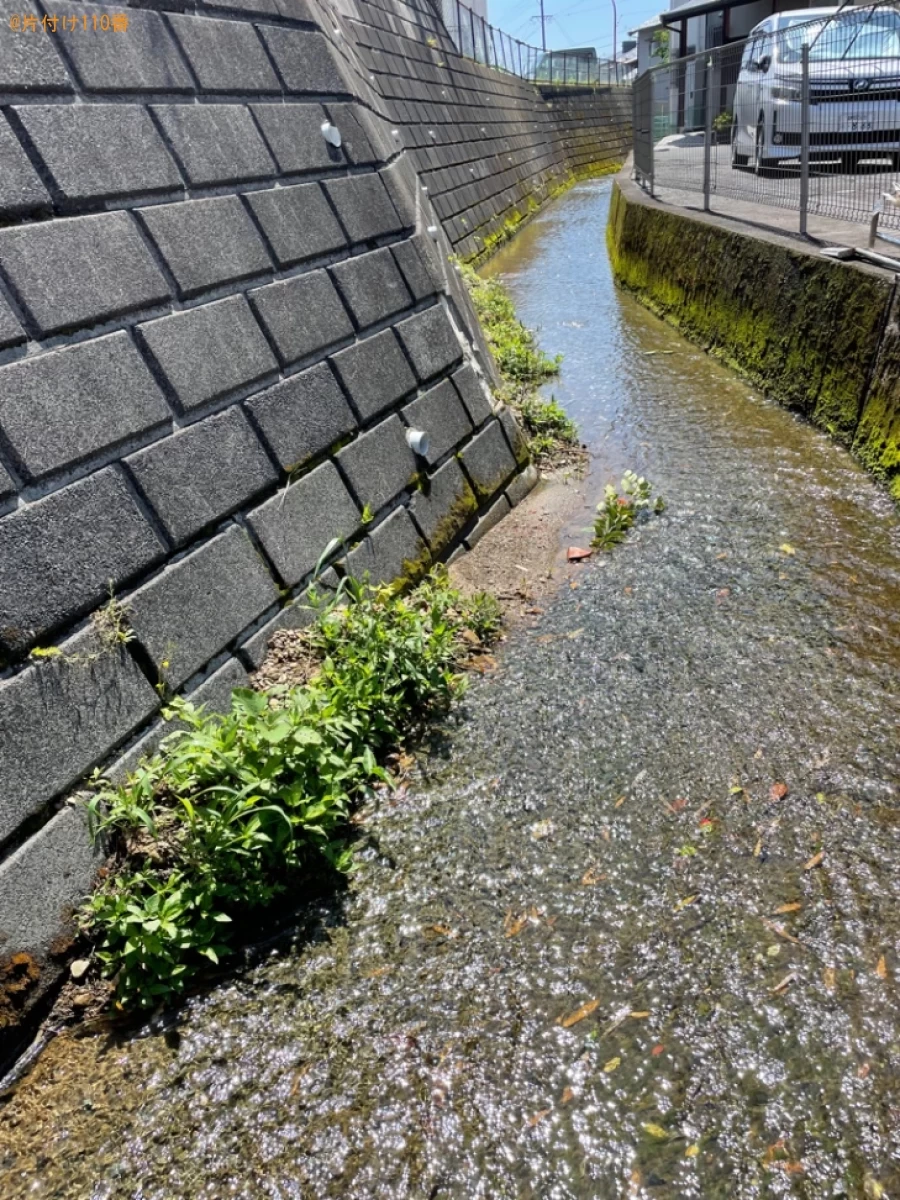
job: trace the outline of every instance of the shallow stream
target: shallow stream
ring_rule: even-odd
[[[493,261],[547,352],[566,354],[557,394],[578,421],[591,453],[594,491],[629,467],[650,477],[669,505],[612,554],[592,561],[501,648],[498,670],[473,682],[461,711],[433,738],[413,787],[366,814],[358,872],[346,900],[312,914],[299,944],[190,1003],[177,1030],[104,1047],[53,1049],[14,1109],[13,1150],[0,1148],[4,1196],[107,1198],[342,1197],[354,1200],[639,1198],[900,1197],[900,694],[900,521],[888,500],[839,447],[750,389],[612,287],[604,240],[609,182],[585,183],[542,214]]]

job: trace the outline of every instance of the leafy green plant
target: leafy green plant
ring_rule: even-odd
[[[439,570],[405,597],[346,578],[320,608],[314,626],[297,634],[321,666],[306,686],[262,693],[236,689],[227,715],[207,714],[181,699],[173,700],[165,715],[182,723],[162,744],[161,751],[116,788],[102,782],[88,804],[95,829],[113,838],[116,866],[82,910],[82,926],[96,942],[97,956],[106,974],[115,977],[117,1004],[124,1009],[147,1008],[180,992],[206,960],[216,963],[228,953],[241,922],[276,898],[327,874],[350,869],[346,817],[363,790],[388,778],[381,764],[388,751],[431,713],[446,707],[464,686],[454,667],[463,652],[459,635],[469,619],[467,607]]]
[[[490,645],[496,641],[500,634],[503,624],[502,610],[499,602],[495,596],[488,592],[480,591],[473,595],[464,602],[462,610],[466,627],[472,631],[483,645]]]
[[[618,491],[611,485],[606,485],[603,502],[597,508],[592,546],[608,551],[624,540],[628,532],[642,514],[661,513],[665,507],[662,497],[652,498],[652,483],[630,471],[625,471]]]
[[[363,525],[367,525],[371,523],[374,518],[374,514],[369,504],[365,503],[360,518],[360,523]]]
[[[109,581],[109,597],[105,605],[93,613],[92,621],[102,641],[111,649],[131,642],[135,635],[129,624],[128,607],[115,596],[113,580]]]

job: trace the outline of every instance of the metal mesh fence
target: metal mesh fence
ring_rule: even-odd
[[[606,86],[623,82],[623,66],[616,60],[602,60],[591,50],[565,51],[546,51],[514,38],[489,24],[485,18],[458,0],[441,0],[441,11],[445,26],[456,47],[464,57],[539,84],[571,86]]]
[[[900,10],[895,3],[833,9],[829,15],[775,14],[757,26],[748,38],[704,51],[648,71],[635,82],[635,170],[660,198],[678,200],[680,193],[702,193],[708,208],[716,197],[796,210],[802,233],[811,214],[855,222],[868,221],[880,210],[880,224],[900,228],[900,208],[893,203],[895,187],[900,191]]]

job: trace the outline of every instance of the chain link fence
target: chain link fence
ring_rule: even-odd
[[[900,10],[894,3],[835,9],[829,15],[775,14],[760,23],[747,39],[710,49],[647,71],[634,82],[634,160],[636,177],[658,197],[677,201],[683,193],[702,193],[706,209],[718,198],[796,210],[799,230],[804,234],[811,214],[854,222],[871,221],[873,237],[876,225],[900,228],[900,173]]]
[[[514,38],[488,23],[485,18],[458,0],[441,0],[440,7],[445,27],[460,54],[479,63],[510,73],[537,84],[572,86],[607,86],[619,83],[624,72],[619,61],[599,59],[595,51],[591,49],[547,51]]]

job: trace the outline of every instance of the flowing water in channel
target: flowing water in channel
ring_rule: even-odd
[[[177,1033],[134,1040],[84,1064],[61,1053],[54,1068],[70,1081],[60,1110],[24,1109],[42,1133],[31,1155],[0,1151],[5,1196],[193,1198],[604,1198],[900,1197],[900,742],[900,523],[886,496],[828,439],[758,396],[612,287],[603,239],[610,184],[586,183],[535,220],[493,263],[547,351],[567,356],[557,387],[592,449],[595,492],[629,466],[650,477],[669,506],[611,555],[585,565],[577,590],[565,586],[532,626],[515,631],[500,653],[498,670],[472,684],[461,713],[444,725],[409,792],[376,805],[363,826],[359,871],[347,899],[311,916],[304,941],[190,1003]]]

